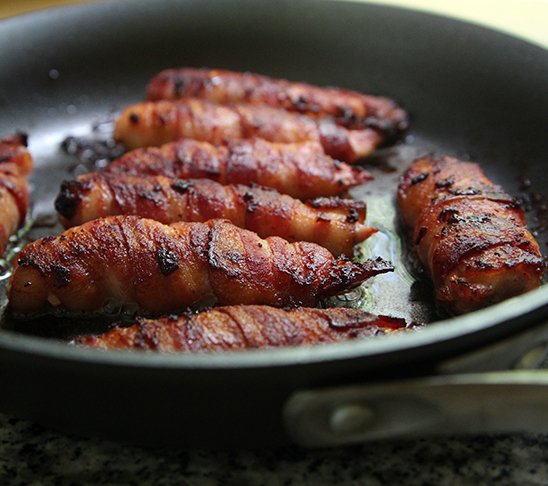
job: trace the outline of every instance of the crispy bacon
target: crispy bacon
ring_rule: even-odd
[[[214,146],[208,143],[191,140],[184,140],[155,147],[133,150],[111,163],[103,172],[131,175],[161,175],[174,178],[208,178],[224,184],[246,184],[255,183],[301,199],[308,199],[324,196],[335,196],[344,194],[349,189],[372,179],[371,175],[366,171],[334,160],[324,154],[320,146],[316,143],[276,144],[257,139],[230,142],[227,146]]]
[[[32,170],[32,159],[26,147],[27,139],[25,135],[17,134],[0,139],[0,256],[5,252],[9,238],[23,222],[27,213],[29,202],[28,186],[25,176]]]
[[[218,145],[233,140],[246,139],[258,137],[272,142],[292,143],[309,141],[319,143],[327,155],[346,162],[354,162],[371,154],[382,143],[382,136],[374,129],[349,130],[329,120],[315,120],[309,117],[266,106],[259,106],[248,104],[219,105],[203,100],[193,99],[174,101],[168,100],[141,103],[127,107],[117,119],[114,137],[129,149],[150,146],[157,146],[180,139],[194,139]]]
[[[68,230],[58,237],[47,237],[27,245],[17,257],[9,287],[9,307],[16,314],[49,311],[51,306],[70,311],[98,311],[108,304],[129,304],[144,312],[163,313],[178,311],[189,306],[216,303],[221,305],[240,304],[264,304],[278,306],[315,304],[319,298],[336,294],[356,286],[369,277],[393,270],[389,264],[381,260],[357,263],[345,258],[334,258],[329,251],[313,243],[301,242],[291,244],[281,238],[271,237],[263,240],[251,231],[238,228],[225,220],[211,220],[206,223],[176,223],[168,226],[158,222],[133,216],[117,216],[96,220]]]
[[[180,221],[203,222],[215,218],[226,218],[239,227],[255,231],[260,237],[279,236],[290,241],[311,241],[319,244],[330,250],[335,255],[352,254],[354,245],[367,238],[376,231],[362,224],[365,218],[365,204],[359,201],[330,198],[305,203],[286,195],[281,195],[277,191],[256,186],[232,185],[225,186],[207,179],[184,180],[161,177],[123,176],[93,173],[80,176],[75,180],[64,182],[55,203],[65,227],[76,226],[97,218],[115,215],[135,215],[156,220],[168,224]]]
[[[317,118],[332,117],[336,123],[349,128],[373,127],[388,137],[395,135],[408,127],[407,113],[390,99],[332,87],[320,87],[246,72],[242,73],[224,70],[214,70],[190,68],[165,69],[152,79],[147,90],[148,99],[154,101],[165,99],[200,98],[223,104],[238,102],[267,105],[301,113]]]
[[[539,286],[544,267],[538,244],[525,226],[525,215],[514,199],[488,179],[477,164],[464,162],[446,156],[438,159],[428,156],[416,160],[401,178],[398,193],[398,200],[403,220],[413,230],[413,240],[418,257],[432,277],[438,299],[446,308],[455,313],[462,313],[478,309],[512,296],[518,295]]]
[[[192,315],[173,316],[156,319],[139,319],[130,327],[116,327],[99,336],[81,336],[72,343],[103,349],[132,350],[142,350],[162,352],[192,352],[217,351],[309,345],[338,342],[353,339],[361,339],[406,330],[406,322],[402,319],[383,316],[375,316],[361,310],[346,308],[330,308],[326,309],[304,308],[285,310],[267,306],[245,305],[222,307]]]

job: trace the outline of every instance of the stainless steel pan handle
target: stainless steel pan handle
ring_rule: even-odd
[[[308,447],[349,444],[375,439],[475,433],[530,431],[535,432],[548,432],[548,371],[533,370],[545,362],[548,349],[548,323],[544,322],[526,331],[459,356],[439,362],[435,371],[440,375],[359,385],[296,391],[287,401],[283,412],[286,428],[295,442]]]
[[[309,447],[317,447],[356,443],[374,439],[474,433],[531,431],[536,432],[548,432],[548,371],[528,371],[524,370],[439,376],[400,381],[296,392],[287,402],[284,411],[284,419],[288,432],[296,443]]]

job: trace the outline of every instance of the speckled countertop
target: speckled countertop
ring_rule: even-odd
[[[132,485],[264,485],[384,485],[399,484],[442,485],[548,485],[548,435],[506,435],[377,442],[341,449],[307,450],[294,448],[254,451],[245,450],[219,451],[172,449],[147,449],[122,445],[102,440],[73,437],[54,432],[26,421],[0,414],[0,485],[81,485],[85,484]]]

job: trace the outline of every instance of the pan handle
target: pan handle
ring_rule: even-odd
[[[548,432],[548,371],[524,371],[513,371],[437,376],[375,384],[348,386],[314,390],[298,391],[292,395],[286,403],[283,414],[287,431],[296,443],[309,447],[318,447],[358,443],[364,441],[389,438],[500,432]]]

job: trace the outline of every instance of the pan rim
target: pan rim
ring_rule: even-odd
[[[72,347],[62,342],[0,330],[0,352],[9,351],[65,361],[132,367],[187,369],[191,368],[214,369],[275,367],[343,360],[385,355],[415,348],[420,348],[487,331],[495,327],[500,329],[517,318],[548,309],[548,293],[546,284],[536,290],[473,313],[439,321],[416,332],[397,335],[377,337],[373,340],[355,341],[303,348],[285,348],[212,353],[190,355],[186,354],[177,355],[136,352],[105,351]],[[119,6],[124,0],[113,1],[95,0],[79,4],[51,8],[35,12],[22,14],[0,20],[0,25],[38,19],[45,21],[52,11],[71,11],[74,15],[99,5],[107,10],[112,6]],[[535,49],[546,51],[543,47],[520,38],[470,22],[459,20],[440,14],[422,12],[411,8],[382,5],[352,1],[342,1],[346,3],[389,10],[410,11],[424,16],[441,18],[447,21],[468,25],[517,41]],[[323,0],[319,3],[333,3],[333,0]],[[527,326],[539,325],[537,321]]]
[[[425,16],[441,18],[454,22],[469,25],[519,41],[523,42],[531,46],[547,50],[543,45],[517,35],[512,34],[494,27],[488,26],[478,21],[456,17],[443,11],[431,10],[427,10],[426,7],[414,7],[397,3],[389,4],[381,3],[375,0],[312,0],[316,3],[328,3],[351,4],[388,10],[394,10],[412,12]],[[0,18],[0,25],[5,22],[16,21],[20,19],[43,16],[45,19],[48,14],[58,11],[81,10],[97,6],[106,6],[120,4],[130,0],[75,0],[75,3],[54,5],[37,8],[34,10],[25,11]],[[132,0],[134,4],[143,3],[147,3],[142,0]],[[311,0],[300,0],[304,3]]]
[[[361,6],[363,7],[414,13],[422,16],[441,19],[457,24],[466,25],[520,42],[541,50],[548,51],[548,47],[542,44],[491,26],[487,26],[481,22],[452,16],[448,13],[410,6],[397,3],[391,4],[380,3],[374,0],[298,0],[304,3],[310,3],[327,4],[334,3]],[[47,6],[30,11],[23,11],[23,12],[0,18],[0,25],[43,17],[46,22],[49,14],[57,12],[84,10],[97,7],[103,7],[108,8],[130,1],[128,0],[75,0],[75,3]],[[146,0],[131,0],[134,5],[140,4],[143,5],[147,4]],[[168,2],[171,0],[160,0],[163,2]],[[226,4],[232,0],[225,0]]]
[[[100,365],[111,365],[135,368],[205,369],[256,368],[314,364],[323,362],[340,361],[394,354],[412,349],[416,350],[470,336],[496,328],[500,330],[506,325],[511,324],[515,319],[548,309],[548,299],[547,284],[539,288],[481,310],[464,315],[446,319],[432,323],[417,331],[395,335],[377,336],[372,339],[360,340],[312,346],[275,348],[251,350],[198,353],[158,353],[142,351],[130,351],[104,350],[72,346],[64,342],[2,330],[0,332],[0,351],[10,351],[62,361],[89,363]],[[533,322],[522,330],[544,323]],[[511,328],[506,334],[512,334]]]

